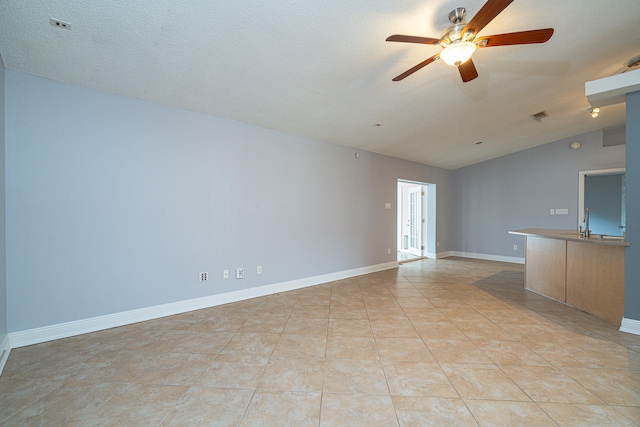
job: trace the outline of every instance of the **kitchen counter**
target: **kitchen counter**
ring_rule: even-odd
[[[568,241],[574,241],[587,243],[620,246],[629,246],[628,242],[624,241],[622,237],[600,235],[592,234],[588,240],[579,235],[578,231],[574,230],[546,229],[540,228],[527,228],[508,232],[511,234],[518,235],[543,237]]]
[[[624,266],[625,248],[630,244],[619,238],[601,238],[597,235],[592,235],[589,239],[581,238],[576,230],[562,230],[529,228],[508,232],[512,234],[526,236],[525,251],[525,288],[531,291],[583,310],[593,315],[616,325],[620,325],[624,312]]]

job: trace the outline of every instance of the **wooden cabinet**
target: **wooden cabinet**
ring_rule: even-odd
[[[624,247],[618,246],[593,245],[587,243],[567,242],[567,268],[566,303],[615,324],[620,325],[624,312]]]
[[[526,241],[525,266],[525,288],[551,298],[562,302],[566,302],[566,241],[532,236],[528,236]]]
[[[626,242],[621,241],[612,243],[593,240],[584,240],[577,237],[577,233],[567,230],[528,229],[510,232],[526,236],[525,269],[525,288],[532,291],[583,310],[597,317],[620,326],[624,313],[624,262]]]

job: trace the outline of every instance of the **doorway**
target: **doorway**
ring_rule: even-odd
[[[424,183],[404,180],[398,180],[397,187],[398,208],[397,219],[397,234],[398,262],[403,263],[427,257],[435,257],[435,184]]]
[[[592,234],[599,234],[613,236],[624,236],[626,229],[626,172],[624,168],[613,169],[584,171],[579,171],[579,199],[578,226],[585,226],[585,209],[589,208],[589,228]]]

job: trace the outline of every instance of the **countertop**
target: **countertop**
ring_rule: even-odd
[[[630,244],[620,238],[610,237],[600,237],[600,235],[592,234],[589,239],[581,238],[577,230],[548,229],[536,228],[528,228],[509,231],[509,234],[541,237],[571,241],[617,246],[629,246]]]

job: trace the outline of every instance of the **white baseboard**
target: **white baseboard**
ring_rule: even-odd
[[[437,259],[446,258],[452,256],[452,252],[450,251],[446,252],[439,252],[435,254],[434,258]]]
[[[632,333],[630,334],[640,335],[640,321],[638,320],[631,319],[625,318],[623,317],[619,331],[620,330],[621,332]]]
[[[449,256],[453,256],[467,258],[494,261],[512,263],[521,264],[525,264],[525,258],[515,257],[502,256],[486,254],[470,253],[467,252],[451,251]]]
[[[6,335],[5,336],[0,344],[0,376],[8,359],[11,350],[9,337],[10,336]]]
[[[244,300],[312,286],[361,275],[391,269],[399,267],[397,261],[386,263],[289,281],[231,292],[144,308],[74,321],[21,331],[10,333],[7,345],[11,348],[16,348],[97,331],[126,325],[191,311]]]

